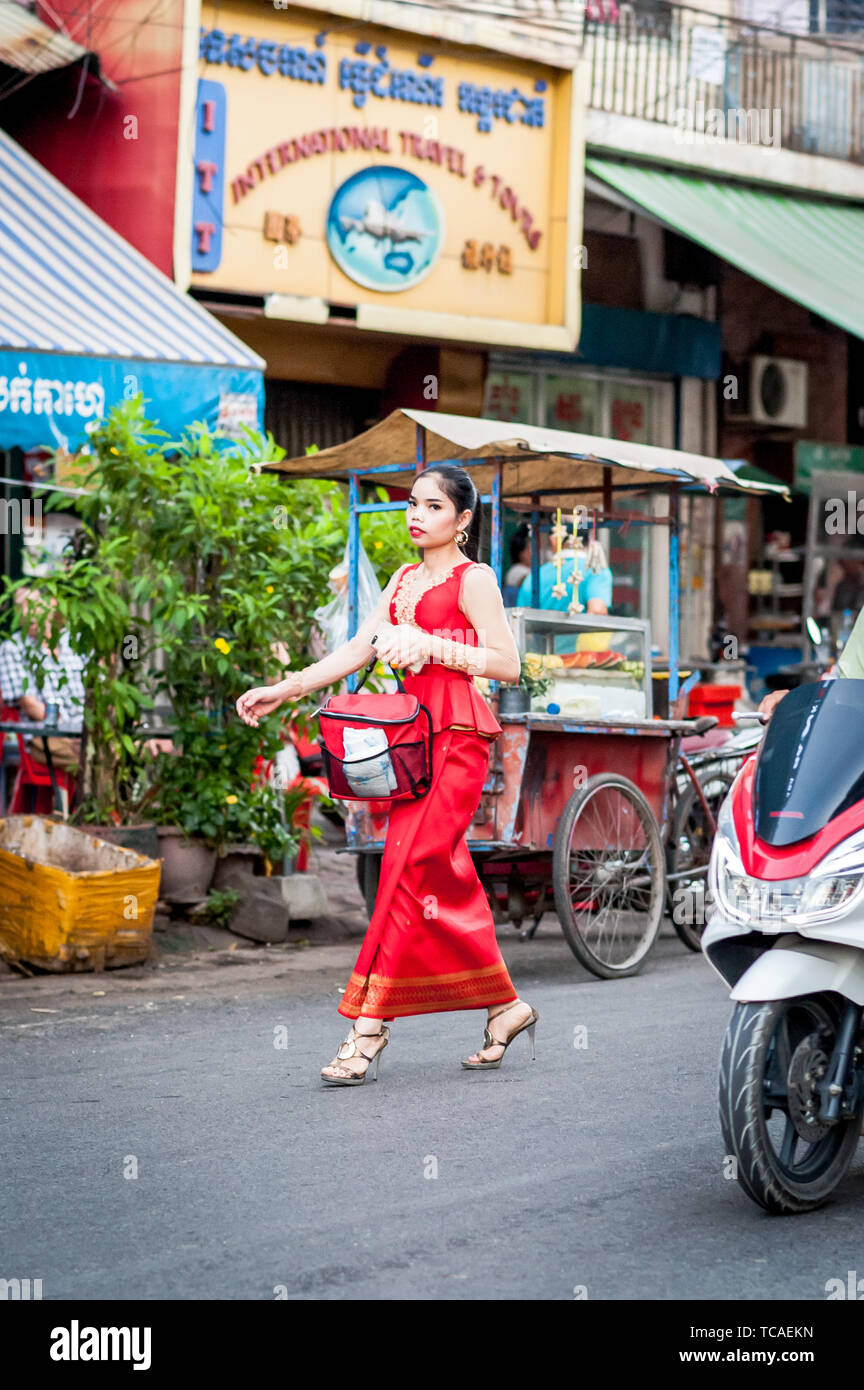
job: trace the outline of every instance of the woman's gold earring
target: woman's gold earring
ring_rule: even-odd
[[[467,533],[461,529],[455,533],[455,541],[457,545],[462,546],[467,542]]]

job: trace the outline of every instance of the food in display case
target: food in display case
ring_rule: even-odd
[[[652,718],[650,654],[650,624],[640,620],[581,614],[573,615],[538,609],[514,608],[507,611],[517,645],[528,668],[552,679],[545,693],[531,697],[531,712],[568,715],[594,719]]]

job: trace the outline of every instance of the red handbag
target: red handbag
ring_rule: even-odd
[[[383,801],[420,798],[430,790],[432,779],[433,734],[431,713],[415,695],[407,693],[396,671],[398,693],[359,693],[379,658],[373,657],[354,692],[330,697],[316,713],[320,722],[320,739],[322,758],[331,796],[340,800]]]

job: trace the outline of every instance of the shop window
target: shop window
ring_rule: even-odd
[[[531,373],[512,373],[490,372],[487,377],[483,413],[486,418],[529,424],[536,424],[537,404],[537,377]]]
[[[650,572],[650,552],[652,527],[639,525],[623,526],[607,528],[607,555],[613,578],[612,614],[620,617],[647,618],[651,615]],[[646,514],[651,511],[650,499],[629,496],[623,506],[628,512]]]
[[[619,440],[646,444],[651,442],[651,417],[652,393],[650,388],[619,383],[609,383],[609,433],[611,437]]]
[[[864,2],[860,0],[810,0],[809,11],[810,33],[839,34],[849,34],[860,33],[864,28]]]
[[[601,405],[600,384],[596,379],[561,376],[550,376],[545,379],[545,427],[580,433],[597,435],[601,433]]]

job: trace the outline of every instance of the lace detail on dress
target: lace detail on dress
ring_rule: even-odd
[[[416,576],[420,567],[419,564],[404,572],[398,586],[393,601],[394,611],[398,625],[420,626],[415,619],[416,607],[422,597],[430,590],[447,581],[465,561],[459,561],[445,573],[417,585]]]

